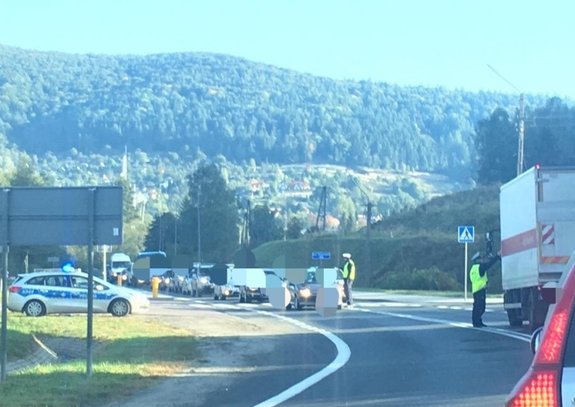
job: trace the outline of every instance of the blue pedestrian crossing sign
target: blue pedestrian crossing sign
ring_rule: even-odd
[[[474,243],[474,234],[475,236],[474,226],[469,225],[467,226],[458,226],[458,242],[461,243]]]

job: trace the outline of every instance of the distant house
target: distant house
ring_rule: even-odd
[[[340,220],[336,217],[332,215],[328,214],[326,214],[326,231],[335,231],[339,230],[341,224]],[[314,227],[315,227],[317,219],[317,214],[315,214],[309,213],[307,217],[308,224]],[[321,220],[320,222],[320,228],[322,227]]]
[[[285,187],[285,192],[287,196],[298,197],[302,197],[306,198],[312,195],[312,190],[310,185],[308,181],[304,180],[291,180]]]

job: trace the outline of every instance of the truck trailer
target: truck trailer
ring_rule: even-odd
[[[575,167],[545,167],[535,166],[500,187],[500,209],[502,286],[504,290],[504,306],[511,326],[520,326],[527,320],[532,330],[543,324],[547,312],[548,304],[542,299],[541,290],[544,284],[558,281],[575,247]]]

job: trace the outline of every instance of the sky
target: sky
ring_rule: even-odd
[[[0,0],[0,44],[28,49],[77,53],[114,54],[143,54],[181,52],[209,52],[226,54],[311,74],[337,79],[370,80],[408,86],[440,86],[452,89],[498,91],[512,94],[521,92],[575,98],[574,0],[506,0],[192,0]]]

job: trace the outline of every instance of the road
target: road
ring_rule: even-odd
[[[372,296],[358,295],[355,308],[338,311],[333,317],[323,317],[313,310],[295,311],[272,310],[268,304],[239,304],[232,300],[225,303],[214,302],[209,299],[193,299],[185,307],[213,307],[224,312],[247,318],[255,312],[268,316],[272,325],[278,317],[305,324],[301,328],[305,335],[285,335],[280,350],[270,357],[252,360],[256,372],[244,376],[225,392],[217,391],[209,397],[210,405],[235,406],[403,406],[502,406],[506,396],[528,367],[532,358],[526,330],[508,328],[501,304],[489,304],[484,320],[490,327],[482,329],[472,328],[469,323],[471,303],[464,304],[447,299],[419,297],[398,297],[391,301]],[[309,330],[322,330],[310,335]]]

